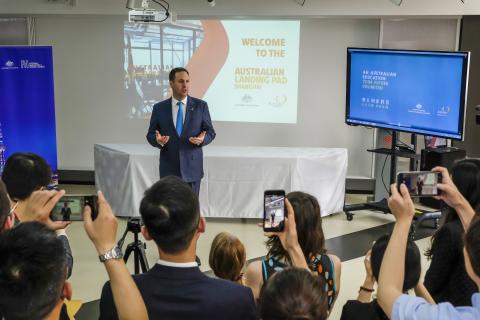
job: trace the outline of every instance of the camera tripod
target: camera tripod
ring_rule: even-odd
[[[134,237],[134,241],[127,245],[123,260],[127,263],[129,257],[132,252],[134,253],[134,273],[139,275],[140,271],[140,266],[143,274],[149,270],[149,267],[145,252],[146,244],[139,240],[138,235],[141,231],[141,222],[140,218],[129,218],[126,229],[120,240],[118,242],[118,246],[121,250],[126,236],[129,231],[133,233]]]

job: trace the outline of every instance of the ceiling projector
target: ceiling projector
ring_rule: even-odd
[[[160,10],[150,8],[150,0],[142,0],[140,6],[138,5],[138,1],[132,0],[128,0],[126,6],[129,10],[128,16],[129,18],[129,22],[133,22],[140,23],[138,22],[147,23],[162,23],[167,21],[171,16],[169,10],[169,3],[164,0],[151,0],[161,8]]]
[[[169,15],[168,12],[164,12],[156,10],[152,10],[151,9],[147,10],[130,10],[128,14],[129,20],[129,22],[133,22],[158,23],[164,22],[167,20]]]

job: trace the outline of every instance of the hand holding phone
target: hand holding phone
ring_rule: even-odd
[[[95,197],[98,205],[98,209],[97,213],[98,219],[91,218],[92,214],[89,204],[83,213],[84,217],[84,226],[88,236],[94,244],[99,254],[102,254],[114,247],[116,243],[116,235],[118,223],[116,218],[109,204],[100,190],[98,193],[98,197]]]
[[[30,197],[24,201],[19,202],[19,206],[17,207],[18,217],[22,222],[31,221],[37,221],[42,223],[52,230],[57,230],[66,228],[70,222],[58,221],[54,221],[51,217],[52,210],[58,203],[65,193],[64,190],[57,191],[53,190],[40,190],[38,191],[34,191]]]
[[[52,220],[57,221],[83,221],[83,212],[85,206],[90,206],[92,213],[92,219],[95,219],[98,211],[97,198],[95,195],[64,195],[56,205],[51,214]]]
[[[263,228],[265,232],[280,232],[284,230],[286,208],[285,205],[285,190],[266,190],[264,194],[264,209],[263,224]]]
[[[308,268],[308,264],[298,241],[297,226],[296,228],[295,213],[293,207],[288,199],[284,198],[285,204],[285,214],[282,225],[283,229],[282,231],[272,232],[267,232],[264,234],[268,237],[276,236],[280,241],[282,246],[287,252],[292,262],[292,265],[299,268]]]

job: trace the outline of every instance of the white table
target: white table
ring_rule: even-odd
[[[322,216],[341,211],[344,203],[347,165],[347,150],[342,148],[290,148],[268,147],[234,147],[208,146],[203,148],[205,176],[202,180],[200,192],[201,213],[207,217],[261,218],[263,214],[263,191],[269,189],[283,189],[287,192],[294,191],[303,191],[312,194],[319,200]],[[148,145],[132,144],[95,144],[94,149],[96,187],[104,193],[117,216],[139,216],[138,210],[144,191],[159,179],[158,165],[159,161],[159,150]]]

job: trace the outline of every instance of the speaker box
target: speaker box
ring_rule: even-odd
[[[450,170],[453,164],[457,161],[466,158],[466,151],[462,149],[451,147],[445,147],[443,148],[429,148],[421,150],[421,162],[420,167],[421,171],[429,171],[436,166],[440,166],[445,167]],[[439,209],[441,205],[441,201],[428,197],[424,198],[421,198],[420,201],[423,205],[433,208]]]

